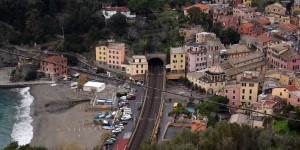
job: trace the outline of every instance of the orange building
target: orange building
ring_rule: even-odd
[[[238,32],[241,34],[252,36],[256,36],[257,35],[255,27],[252,23],[247,23],[240,25],[238,28]]]

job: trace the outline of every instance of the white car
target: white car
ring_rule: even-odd
[[[126,100],[127,96],[123,96],[119,98],[122,100]]]
[[[127,115],[131,115],[133,113],[130,111],[124,111],[123,114]]]
[[[131,111],[131,108],[125,108],[122,110],[127,111]]]
[[[120,128],[115,128],[117,129],[112,130],[112,133],[118,133],[122,131]]]
[[[131,119],[131,116],[126,115],[121,118],[122,121],[129,120]]]

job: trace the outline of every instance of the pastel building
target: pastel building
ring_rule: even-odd
[[[265,7],[265,13],[269,13],[270,15],[270,13],[279,15],[284,16],[286,15],[286,8],[280,4],[278,3],[273,3],[275,4],[271,4]]]
[[[64,66],[67,66],[67,58],[64,57],[59,55],[55,55],[51,56],[44,57],[43,60],[40,64],[41,71],[42,70],[45,74],[45,76],[50,78],[54,81],[56,81],[61,78],[65,75],[67,74],[67,68]]]
[[[104,15],[105,19],[109,19],[114,15],[118,13],[120,13],[124,15],[128,18],[130,19],[134,19],[136,16],[135,14],[130,11],[127,7],[108,7],[110,8],[106,8],[102,9],[102,14]]]
[[[185,42],[190,41],[194,42],[196,39],[196,34],[204,31],[204,29],[200,26],[192,26],[194,27],[187,28],[183,28],[179,29],[179,33],[181,37],[182,35],[184,38],[184,40]]]
[[[199,43],[206,43],[208,40],[215,39],[217,38],[215,33],[209,32],[200,32],[196,34],[196,41],[194,42]]]
[[[276,80],[280,85],[284,86],[291,85],[295,85],[294,80],[295,75],[294,72],[286,69],[282,69],[278,68],[273,70],[268,70],[266,73],[265,77],[276,79]]]
[[[294,71],[299,71],[300,69],[300,57],[299,53],[298,53],[291,49],[286,45],[282,43],[278,44],[276,44],[270,45],[267,54],[267,58],[272,68],[281,68]]]
[[[245,57],[249,54],[253,52],[246,46],[241,44],[234,44],[229,46],[226,48],[227,49],[221,52],[221,57],[227,58],[226,59],[226,61],[229,57],[230,58]]]
[[[247,106],[248,107],[252,106],[253,103],[258,101],[257,96],[258,98],[258,92],[260,80],[260,72],[246,71],[245,71],[243,76],[240,81],[240,101],[243,106]]]
[[[264,53],[266,53],[268,48],[272,41],[272,39],[269,35],[263,34],[258,35],[256,38],[256,42],[255,40],[254,46],[255,46],[257,50],[259,50]]]
[[[220,94],[223,96],[227,97],[229,99],[229,103],[228,104],[230,107],[230,111],[232,112],[236,111],[237,108],[241,105],[240,98],[240,84],[236,82],[227,82],[223,88],[223,90]]]
[[[171,48],[170,53],[170,67],[171,73],[185,73],[185,69],[186,61],[185,62],[186,57],[184,49],[184,47],[174,47],[176,48]]]
[[[121,67],[124,63],[125,59],[125,45],[124,43],[120,43],[110,42],[102,45],[96,46],[96,61],[98,66],[108,69],[117,70],[121,71]]]
[[[207,57],[206,52],[206,48],[203,44],[199,43],[186,43],[185,47],[184,48],[186,55],[186,70],[189,72],[191,72],[206,69],[206,61]]]
[[[126,68],[126,73],[130,75],[130,77],[134,80],[142,80],[144,79],[144,75],[145,75],[148,69],[148,63],[146,57],[147,56],[141,55],[133,55],[131,59],[128,60],[128,64]]]
[[[241,24],[238,28],[238,32],[241,34],[252,36],[254,37],[257,36],[257,29],[252,23],[248,22],[249,23]]]
[[[296,107],[299,106],[300,106],[300,90],[295,86],[282,86],[280,87],[274,88],[272,92],[272,95],[282,97],[280,98],[286,99],[286,103]]]
[[[253,19],[255,16],[254,12],[255,13],[254,9],[248,6],[242,4],[238,4],[236,8],[235,6],[233,9],[233,15],[236,16],[240,17],[241,20],[249,19]]]
[[[204,4],[202,4],[198,3],[200,4],[195,4],[191,6],[185,7],[184,8],[184,15],[187,16],[188,14],[188,10],[194,7],[198,8],[203,12],[208,14],[210,9],[209,10],[209,6]]]

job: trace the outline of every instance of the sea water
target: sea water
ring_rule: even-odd
[[[31,124],[32,123],[32,119],[30,115],[30,106],[34,100],[33,96],[31,96],[29,91],[30,87],[25,87],[27,88],[13,89],[0,89],[0,149],[4,148],[5,146],[13,141],[17,141],[19,145],[24,145],[30,143],[31,140],[33,136],[33,128]]]

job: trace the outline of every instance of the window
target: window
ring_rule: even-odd
[[[138,74],[138,70],[136,70],[137,75]]]
[[[251,90],[250,88],[249,93],[252,94],[252,89]]]
[[[251,102],[248,102],[248,105],[251,105]]]
[[[215,86],[217,86],[217,83],[215,83]]]
[[[212,84],[209,85],[212,86]]]
[[[232,106],[235,106],[235,102],[232,102]]]
[[[182,68],[183,68],[183,65],[179,66]]]
[[[176,68],[176,65],[174,65],[174,68]]]
[[[245,89],[242,89],[242,93],[244,94],[245,93]]]
[[[141,68],[143,68],[143,65],[141,65]]]
[[[282,96],[282,92],[280,92],[280,96]]]
[[[291,98],[291,94],[289,94],[289,98]]]
[[[115,53],[118,54],[118,51]]]
[[[141,62],[141,59],[139,59],[139,62]]]
[[[105,52],[102,53],[105,55]]]
[[[249,100],[252,100],[252,96],[249,96]]]
[[[235,94],[235,90],[233,90],[233,94]]]
[[[246,83],[242,83],[242,86],[246,86]]]
[[[116,58],[118,59],[118,55]]]
[[[249,83],[249,87],[254,87],[254,83]]]
[[[109,60],[109,63],[111,63],[111,60]]]
[[[225,93],[228,93],[228,90],[225,90]]]
[[[136,68],[138,68],[138,65],[136,65]]]
[[[109,55],[109,58],[111,58],[111,55]]]
[[[101,54],[101,52],[98,53]]]
[[[109,53],[111,53],[111,50],[109,50]]]
[[[116,62],[118,64],[119,64],[117,60]]]
[[[115,52],[116,51],[113,51],[113,55]]]
[[[183,60],[180,61],[183,62]]]
[[[183,57],[183,55],[180,56]]]
[[[141,73],[143,73],[143,70],[141,70]]]
[[[242,100],[244,100],[244,95],[242,95]]]
[[[300,102],[300,98],[299,97],[297,101]]]
[[[284,92],[286,92],[286,89],[284,89]]]
[[[102,59],[102,57],[99,57],[99,59]]]
[[[235,96],[233,96],[233,99],[235,99]]]
[[[174,58],[176,58],[176,55],[174,55]]]
[[[105,60],[105,57],[102,58]]]
[[[115,56],[113,56],[113,59],[115,59]]]

